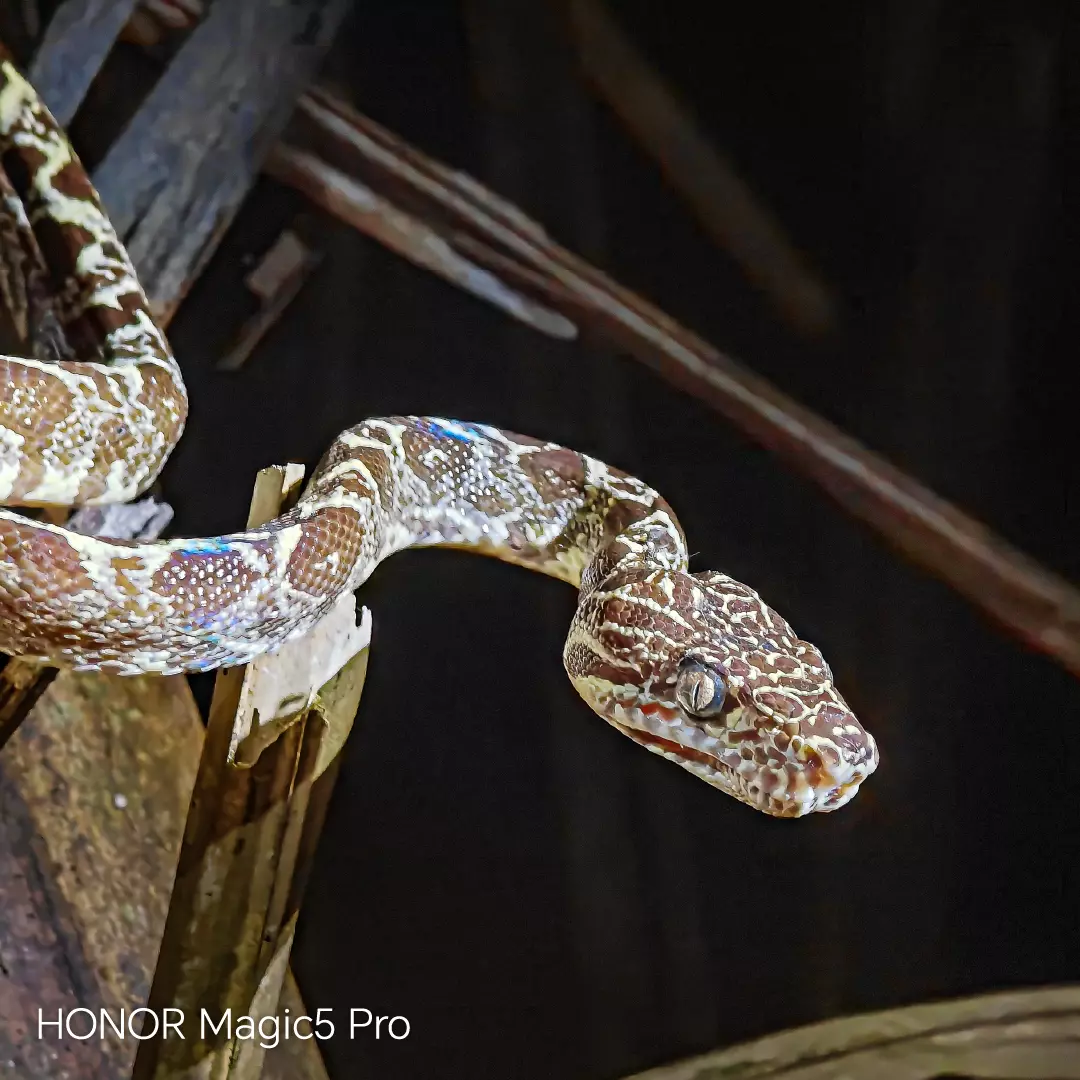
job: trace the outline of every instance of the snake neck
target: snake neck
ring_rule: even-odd
[[[433,417],[395,417],[370,420],[342,434],[324,459],[298,509],[300,516],[359,504],[368,523],[368,551],[358,561],[353,587],[360,584],[374,566],[394,552],[413,547],[452,547],[491,556],[570,583],[588,594],[612,574],[638,566],[685,571],[688,557],[684,534],[670,506],[652,489],[639,480],[596,459],[559,446],[492,427]]]

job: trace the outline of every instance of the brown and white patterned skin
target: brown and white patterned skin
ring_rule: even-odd
[[[689,574],[686,541],[671,508],[646,484],[581,453],[495,428],[432,417],[393,417],[366,421],[337,437],[295,509],[263,528],[216,538],[137,544],[86,537],[0,509],[0,650],[66,666],[124,673],[197,671],[245,662],[310,629],[344,591],[357,589],[383,559],[406,547],[441,545],[476,551],[553,576],[579,588],[579,603],[563,652],[573,686],[600,716],[639,743],[767,814],[789,817],[842,806],[877,765],[876,745],[845,704],[821,655],[749,588],[717,572]],[[182,430],[187,405],[180,376],[125,254],[65,139],[25,81],[7,63],[0,67],[0,154],[25,168],[30,225],[66,281],[66,331],[98,345],[94,363],[0,358],[8,387],[0,411],[0,498],[9,505],[82,504],[130,498],[154,478]]]

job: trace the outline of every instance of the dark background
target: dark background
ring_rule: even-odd
[[[263,180],[170,331],[192,392],[192,423],[164,478],[182,532],[213,533],[239,526],[255,470],[274,460],[315,462],[336,431],[364,417],[402,411],[461,416],[555,439],[630,469],[657,487],[679,511],[700,569],[718,567],[755,586],[828,656],[842,690],[882,745],[882,768],[841,813],[790,823],[761,817],[615,735],[591,715],[564,678],[559,654],[576,598],[565,586],[496,563],[443,552],[405,553],[380,568],[362,595],[376,620],[370,677],[304,906],[294,963],[308,1006],[406,1015],[413,1028],[407,1041],[338,1038],[323,1047],[334,1076],[601,1079],[817,1018],[953,995],[1080,978],[1077,684],[1056,666],[1022,648],[708,410],[623,356],[546,340],[327,219],[324,264],[259,352],[238,375],[214,372],[241,293],[237,254],[259,254],[305,205],[299,195]],[[1067,267],[1077,237],[1064,216],[1063,182],[1075,155],[1076,87],[1064,64],[1078,44],[1065,4],[900,0],[824,4],[619,1],[610,7],[840,299],[838,329],[819,341],[794,334],[728,256],[705,237],[659,172],[579,78],[552,5],[526,0],[359,3],[327,70],[364,112],[520,204],[560,239],[1063,574],[1080,578],[1073,342],[1079,329]]]

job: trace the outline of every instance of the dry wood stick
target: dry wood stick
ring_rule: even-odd
[[[352,0],[293,0],[289,3],[254,3],[250,0],[216,0],[205,19],[196,26],[92,176],[115,228],[123,238],[156,313],[172,314],[209,258],[258,175],[262,163],[301,94],[314,75]],[[48,86],[37,87],[48,102]]]
[[[29,70],[29,79],[36,87],[49,87],[47,103],[54,116],[63,127],[69,124],[120,33],[135,9],[138,0],[63,0],[52,17]]]

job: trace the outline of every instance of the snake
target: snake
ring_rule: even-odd
[[[597,715],[635,742],[766,815],[788,819],[844,806],[879,764],[876,743],[840,694],[824,657],[750,587],[718,571],[691,572],[685,531],[667,502],[643,481],[582,452],[490,425],[431,416],[370,418],[336,436],[293,507],[263,526],[214,537],[135,542],[87,536],[12,509],[0,509],[0,651],[56,667],[131,675],[193,673],[247,663],[310,631],[342,596],[358,589],[384,559],[406,549],[440,546],[485,554],[571,584],[579,594],[563,650],[563,665],[575,689]],[[19,70],[5,60],[0,67],[0,161],[20,185],[3,196],[5,227],[52,274],[57,316],[75,355],[0,356],[0,506],[22,508],[94,505],[133,499],[154,481],[185,426],[188,402],[180,371],[125,249],[64,132]],[[7,285],[4,300],[18,311],[18,289]],[[482,688],[482,656],[473,675]]]

